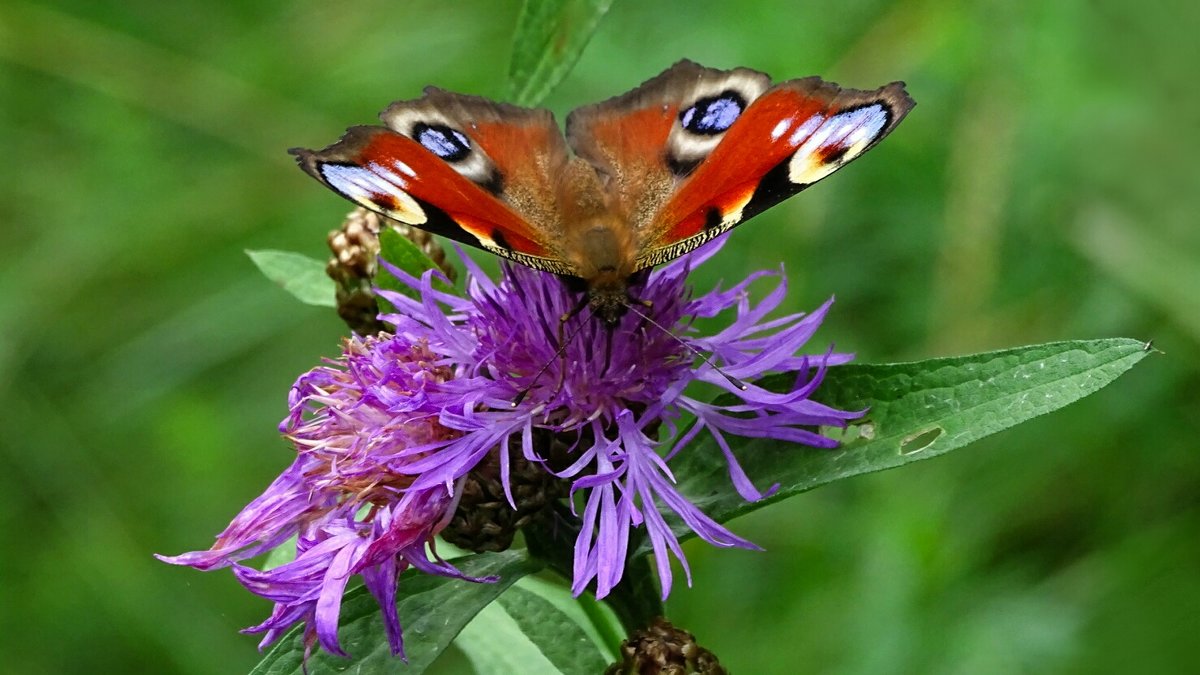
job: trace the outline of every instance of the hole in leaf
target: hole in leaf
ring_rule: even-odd
[[[875,429],[874,424],[868,422],[856,426],[860,437],[866,440],[872,440],[875,436]]]
[[[847,427],[833,426],[820,426],[817,431],[822,435],[838,442],[842,445],[847,445],[855,441],[862,440],[870,441],[875,437],[875,428],[873,424],[868,422],[852,422]]]
[[[902,440],[900,444],[900,454],[905,455],[910,455],[924,450],[931,446],[937,438],[941,436],[944,431],[941,427],[934,427],[929,429],[909,435]]]
[[[845,442],[847,433],[845,429],[841,427],[831,426],[820,426],[817,430],[819,434],[833,440],[843,443]]]

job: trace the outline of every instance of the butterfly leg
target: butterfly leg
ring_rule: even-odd
[[[683,347],[710,366],[728,382],[737,389],[743,391],[748,389],[747,385],[736,378],[728,374],[713,362],[711,358],[698,350],[693,346],[667,328],[657,322],[646,313],[641,312],[630,303],[629,309],[642,318],[643,322],[651,325],[677,342]],[[653,303],[649,301],[630,298],[633,303],[649,308]]]
[[[553,357],[544,364],[533,377],[529,385],[519,392],[513,401],[512,406],[517,407],[527,396],[544,373],[555,360],[560,360],[560,375],[552,395],[558,394],[561,390],[565,381],[566,360],[565,353],[566,348],[583,327],[583,323],[572,333],[569,338],[565,338],[565,328],[567,323],[581,312],[589,304],[586,295],[571,311],[560,316],[557,331],[557,342],[558,346]]]
[[[635,298],[631,296],[628,298],[629,302],[640,305],[647,310],[652,310],[654,305],[653,301],[645,299]]]
[[[560,316],[557,337],[559,346],[556,355],[560,362],[558,382],[554,390],[555,396],[560,392],[565,383],[566,361],[566,348],[571,340],[575,338],[583,327],[582,323],[567,339],[565,336],[566,324],[573,318],[582,312],[584,308],[588,306],[590,298],[585,295],[577,305],[569,312]]]

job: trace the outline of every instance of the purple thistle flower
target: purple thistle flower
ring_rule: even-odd
[[[501,282],[494,283],[463,255],[469,276],[466,299],[435,289],[432,270],[419,279],[389,266],[391,273],[420,294],[418,300],[391,291],[379,291],[398,311],[380,316],[405,340],[425,344],[454,375],[443,387],[460,398],[440,412],[440,424],[461,434],[435,448],[426,446],[400,452],[409,460],[400,471],[418,474],[412,489],[451,486],[492,450],[518,444],[527,460],[540,463],[587,495],[574,552],[573,593],[580,594],[595,578],[597,598],[605,597],[622,578],[631,528],[644,526],[655,554],[664,600],[672,585],[670,554],[679,560],[690,582],[690,572],[678,541],[658,509],[669,508],[701,538],[715,545],[758,548],[705,515],[678,492],[667,461],[703,431],[711,435],[725,454],[734,486],[745,500],[759,500],[777,489],[758,490],[744,473],[725,440],[727,433],[833,448],[836,442],[807,429],[817,425],[843,425],[863,413],[839,411],[809,400],[828,366],[848,362],[852,356],[829,352],[814,358],[797,355],[821,323],[833,300],[811,313],[765,319],[784,299],[787,285],[782,271],[759,271],[731,289],[693,298],[685,282],[690,270],[716,253],[721,244],[716,242],[650,273],[630,290],[647,308],[633,308],[613,328],[583,312],[559,326],[560,317],[569,314],[579,301],[556,276],[519,266],[504,266]],[[574,447],[569,466],[552,467],[535,444],[535,430],[547,430]],[[746,380],[781,371],[800,371],[794,390],[776,394],[750,383],[743,391],[725,376]],[[734,407],[718,408],[685,394],[686,387],[697,380],[735,394],[742,401]],[[696,317],[711,317],[733,310],[733,322],[716,336],[699,336],[691,324]],[[752,305],[747,294],[751,282],[774,276],[778,285],[760,302]],[[508,491],[509,456],[500,452],[501,479]],[[689,413],[697,423],[681,436],[676,423]],[[658,441],[659,428],[665,426],[667,441]],[[568,337],[561,354],[559,332]],[[708,361],[697,359],[696,352],[711,354]]]
[[[458,570],[435,555],[430,560],[425,548],[450,519],[456,506],[453,493],[440,486],[414,490],[412,473],[399,470],[420,454],[395,459],[402,450],[439,444],[460,434],[438,423],[439,410],[457,400],[441,391],[450,371],[433,363],[435,357],[424,345],[395,338],[352,338],[345,342],[343,356],[300,377],[289,395],[289,414],[279,428],[298,450],[295,462],[235,518],[210,549],[159,559],[204,570],[231,566],[237,579],[249,590],[276,603],[269,619],[245,632],[266,633],[259,647],[270,645],[296,622],[306,622],[305,642],[310,650],[315,640],[327,651],[344,656],[336,635],[343,591],[350,577],[359,573],[382,609],[391,651],[404,657],[395,599],[399,574],[410,565],[428,573],[464,578]],[[295,560],[261,572],[239,562],[279,546],[296,536]]]
[[[732,288],[693,298],[685,282],[688,272],[720,249],[718,241],[646,275],[630,291],[644,302],[611,327],[584,312],[559,325],[579,301],[556,276],[508,264],[496,284],[463,255],[469,275],[466,298],[436,289],[433,269],[419,279],[383,263],[419,297],[378,290],[397,310],[379,317],[395,327],[395,335],[347,339],[342,357],[299,377],[289,397],[290,413],[279,426],[298,451],[296,461],[232,521],[211,549],[160,559],[205,570],[230,566],[246,588],[276,603],[270,618],[246,632],[265,632],[261,647],[271,644],[296,622],[306,623],[305,642],[342,655],[336,630],[342,596],[349,578],[358,573],[381,606],[392,653],[404,654],[395,602],[398,575],[409,566],[437,575],[468,578],[436,555],[431,540],[452,518],[464,476],[498,448],[501,480],[511,505],[510,447],[573,485],[584,501],[574,553],[573,592],[579,595],[595,580],[597,598],[604,598],[622,578],[631,528],[645,527],[656,558],[664,600],[672,587],[672,554],[691,578],[680,544],[660,510],[669,508],[701,538],[717,546],[758,547],[715,522],[678,492],[667,462],[703,432],[711,435],[726,456],[733,485],[747,501],[770,495],[778,486],[760,492],[741,468],[725,440],[728,433],[832,448],[837,443],[808,429],[817,425],[843,425],[862,414],[837,410],[809,400],[828,366],[848,362],[851,356],[829,352],[815,357],[797,355],[819,326],[832,301],[812,313],[765,319],[786,297],[783,271],[759,271]],[[279,546],[296,536],[296,559],[268,570],[256,570],[240,562]],[[729,378],[748,381],[770,372],[799,372],[793,391],[775,394],[753,384],[737,387]],[[692,382],[703,382],[738,396],[737,406],[719,408],[684,393]],[[732,323],[716,335],[699,336],[692,321],[732,311]],[[572,449],[566,462],[551,461],[537,442],[549,433]],[[748,298],[749,285],[773,276],[777,286],[755,305]],[[685,414],[697,422],[685,433],[678,432]],[[560,329],[567,338],[559,355]]]

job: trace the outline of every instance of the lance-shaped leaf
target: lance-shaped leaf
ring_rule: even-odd
[[[347,660],[316,649],[307,662],[307,674],[353,672],[422,673],[445,650],[466,624],[514,582],[524,576],[540,569],[542,564],[532,559],[523,551],[508,551],[501,553],[480,554],[454,561],[457,568],[469,576],[497,576],[500,580],[494,583],[476,583],[426,574],[410,569],[402,575],[398,587],[397,603],[408,661],[407,665],[390,653],[379,608],[374,598],[362,586],[347,593],[342,602],[339,638],[343,649],[353,657]],[[303,675],[303,637],[299,626],[282,639],[252,671],[251,675]]]
[[[465,628],[456,644],[470,659],[478,675],[500,675],[509,673],[587,675],[601,672],[613,658],[603,652],[600,646],[586,630],[587,617],[565,589],[560,589],[563,597],[545,597],[538,592],[515,586],[499,597],[499,601],[490,605]]]
[[[509,99],[518,105],[531,106],[540,102],[548,92],[562,80],[575,63],[613,0],[526,0],[521,9],[514,38],[513,52],[509,73]]]
[[[776,501],[842,478],[888,469],[940,455],[1073,402],[1107,385],[1151,352],[1147,344],[1131,339],[1059,342],[960,357],[884,365],[848,365],[831,368],[814,399],[842,409],[870,411],[860,422],[844,430],[824,430],[841,439],[840,448],[821,450],[763,439],[726,436],[750,479],[762,488],[777,483],[781,486],[770,498],[748,504],[731,487],[726,461],[716,444],[708,438],[683,451],[671,465],[683,494],[717,521],[723,522]],[[795,375],[778,375],[763,381],[762,385],[784,391],[795,381]],[[671,526],[681,540],[695,535],[688,527],[676,521]],[[650,548],[644,543],[636,553],[647,554]]]
[[[390,227],[383,227],[379,233],[380,249],[380,258],[397,268],[419,279],[427,270],[438,268],[437,264],[415,243]],[[398,292],[416,298],[418,294],[409,286],[399,281],[385,267],[380,267],[376,275],[375,285],[381,288]],[[439,279],[435,278],[433,282],[435,288],[442,291],[453,292],[453,288]]]
[[[336,306],[334,282],[325,274],[325,263],[299,253],[275,250],[246,250],[247,254],[263,274],[269,279],[280,285],[283,289],[305,304],[328,307]]]

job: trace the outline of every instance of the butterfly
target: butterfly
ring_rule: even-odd
[[[386,126],[352,126],[338,142],[320,150],[290,149],[306,172],[348,200],[391,219],[473,246],[536,269],[560,275],[572,286],[586,292],[580,305],[611,326],[617,323],[635,301],[628,288],[639,273],[690,251],[823,178],[864,153],[894,129],[915,104],[899,81],[872,91],[845,89],[814,76],[773,84],[766,74],[745,68],[718,71],[684,59],[626,94],[574,110],[567,116],[565,137],[548,110],[527,108],[428,87],[420,99],[394,102],[380,116]]]

